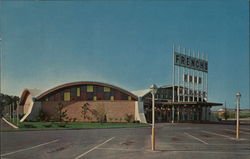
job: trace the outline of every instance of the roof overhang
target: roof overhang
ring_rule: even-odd
[[[159,103],[157,102],[155,103],[166,105],[182,106],[184,106],[196,105],[205,106],[219,106],[223,105],[222,103],[218,103],[206,102],[159,102]]]

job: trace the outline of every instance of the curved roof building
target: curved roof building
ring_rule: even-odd
[[[84,81],[82,82],[77,82],[69,83],[57,86],[44,92],[32,89],[24,89],[21,95],[20,105],[23,109],[23,114],[25,114],[21,121],[28,120],[37,120],[39,117],[39,113],[42,111],[47,118],[47,120],[51,120],[57,112],[57,108],[59,104],[63,105],[65,111],[67,111],[67,120],[74,119],[74,121],[94,121],[98,120],[92,115],[91,116],[91,111],[97,111],[103,106],[106,116],[107,120],[113,122],[124,122],[124,115],[130,115],[137,116],[135,113],[135,107],[138,97],[130,92],[119,87],[105,83],[88,81]],[[82,113],[83,105],[87,103],[89,107],[88,109],[90,114],[88,118],[84,118]]]

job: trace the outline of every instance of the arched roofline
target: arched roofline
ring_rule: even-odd
[[[96,85],[106,87],[112,88],[118,90],[123,93],[129,96],[130,96],[135,99],[138,100],[138,97],[130,92],[125,90],[126,89],[123,89],[119,87],[109,84],[99,82],[89,81],[79,81],[81,82],[76,82],[68,83],[61,85],[58,86],[48,90],[36,97],[38,98],[35,99],[39,100],[46,96],[47,95],[55,91],[57,91],[64,88],[80,85]]]
[[[22,92],[20,98],[19,106],[20,105],[24,105],[25,102],[29,94],[30,96],[31,92],[30,93],[29,89],[25,88]]]

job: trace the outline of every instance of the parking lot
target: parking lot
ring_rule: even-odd
[[[7,159],[46,159],[50,158],[61,159],[76,159],[80,158],[91,159],[102,158],[106,159],[119,158],[129,159],[134,158],[141,158],[145,159],[154,158],[181,159],[219,158],[220,159],[250,159],[250,125],[242,125],[241,128],[239,141],[235,139],[235,125],[207,124],[201,124],[181,123],[177,124],[165,123],[161,124],[156,124],[156,151],[151,151],[151,127],[136,128],[95,129],[71,130],[30,131],[2,132],[1,151],[1,157]]]

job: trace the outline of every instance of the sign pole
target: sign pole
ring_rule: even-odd
[[[173,96],[172,94],[173,104],[175,101],[175,46],[173,43]],[[172,106],[172,124],[174,121],[174,114],[173,116],[174,103]]]
[[[187,78],[188,84],[188,102],[190,102],[190,72],[191,74],[189,67],[188,70],[188,80]],[[188,56],[190,56],[191,52],[190,48],[189,47]]]
[[[240,104],[240,100],[241,94],[239,93],[236,94],[237,102],[237,116],[236,129],[236,139],[239,139],[239,114]]]

